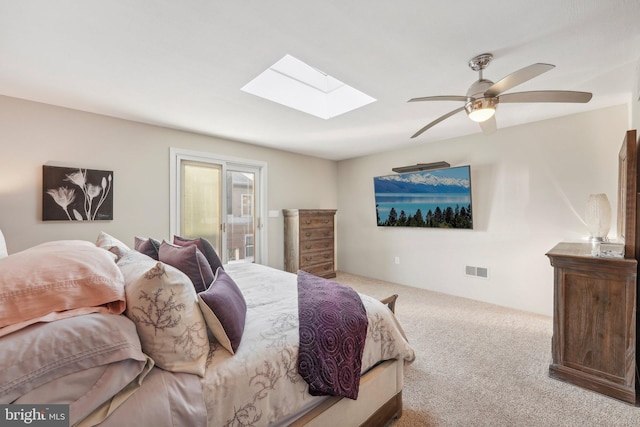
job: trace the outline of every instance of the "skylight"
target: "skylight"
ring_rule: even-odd
[[[364,106],[377,100],[323,72],[316,69],[290,55],[285,56],[240,89],[243,91],[324,119],[329,119]]]

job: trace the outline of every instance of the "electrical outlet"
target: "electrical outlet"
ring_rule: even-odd
[[[400,259],[397,255],[394,259],[394,263],[397,265],[400,264]]]

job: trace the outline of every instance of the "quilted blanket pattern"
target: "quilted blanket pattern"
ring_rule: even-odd
[[[326,400],[327,396],[313,396],[308,393],[308,385],[297,372],[297,359],[299,344],[297,275],[254,263],[225,264],[225,269],[241,290],[248,306],[244,334],[234,356],[215,340],[211,340],[211,344],[205,376],[202,383],[208,415],[208,425],[219,427],[278,427],[290,425],[297,414]],[[362,359],[362,374],[381,361],[389,359],[414,360],[415,354],[403,335],[392,312],[375,298],[360,294],[361,299],[367,311],[368,323],[367,336]]]
[[[358,395],[363,351],[366,339],[368,322],[366,310],[358,294],[350,287],[298,270],[297,275],[298,292],[299,334],[300,340],[298,362],[298,372],[309,385],[309,393],[313,395],[327,395],[357,399]]]

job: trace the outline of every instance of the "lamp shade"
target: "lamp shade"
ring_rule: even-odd
[[[609,201],[606,194],[601,193],[599,194],[591,194],[588,199],[585,218],[591,241],[605,241],[610,228],[611,218],[611,209]]]

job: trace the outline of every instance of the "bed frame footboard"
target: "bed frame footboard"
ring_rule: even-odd
[[[389,421],[402,415],[402,394],[404,361],[389,360],[379,364],[362,376],[358,399],[354,400],[343,398],[330,398],[290,425],[294,427],[324,427],[328,426],[337,427],[351,427],[355,426],[370,427],[384,426]]]
[[[402,414],[402,392],[399,392],[380,408],[361,425],[361,427],[378,427],[386,425],[391,420],[400,418]]]

